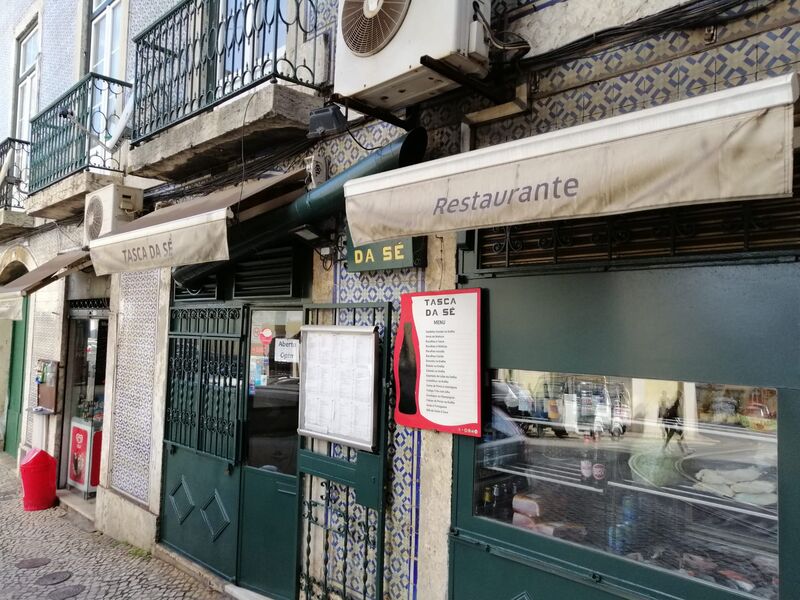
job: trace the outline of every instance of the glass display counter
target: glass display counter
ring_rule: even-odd
[[[491,373],[491,424],[477,447],[473,511],[475,515],[527,531],[534,536],[548,536],[732,590],[754,599],[778,598],[777,390],[768,388],[498,369]]]

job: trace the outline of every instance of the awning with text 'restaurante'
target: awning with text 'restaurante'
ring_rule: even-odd
[[[465,153],[351,181],[345,185],[347,220],[355,245],[409,236],[548,220],[616,214],[682,205],[791,196],[792,190],[793,148],[793,104],[799,95],[796,76],[791,74],[599,121]]]
[[[23,316],[23,297],[28,295],[87,265],[89,261],[89,253],[82,250],[73,250],[59,255],[15,279],[0,288],[0,319],[22,320]]]
[[[232,207],[237,206],[240,221],[274,209],[295,199],[305,191],[305,170],[301,169],[287,173],[250,181],[224,188],[199,199],[188,201],[156,211],[121,226],[113,233],[91,241],[89,247],[95,271],[98,275],[229,260],[229,252],[227,235],[229,218]]]

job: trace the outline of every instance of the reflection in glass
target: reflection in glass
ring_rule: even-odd
[[[758,599],[778,598],[777,540],[778,528],[777,461],[777,391],[769,388],[550,373],[500,369],[494,372],[491,386],[492,420],[478,446],[474,513],[543,535],[587,546],[738,591]]]
[[[299,350],[300,329],[302,325],[302,311],[255,310],[252,317],[250,337],[247,428],[247,464],[267,470],[290,474],[295,474],[296,462],[299,390],[299,353],[285,352],[276,357],[276,347],[279,341],[292,340]]]

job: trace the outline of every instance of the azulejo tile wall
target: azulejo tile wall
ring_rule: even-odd
[[[531,110],[517,117],[476,128],[476,146],[484,147],[593,121],[752,82],[800,69],[800,0],[779,0],[767,10],[719,27],[715,44],[704,42],[702,31],[674,31],[634,44],[607,50],[539,73]]]
[[[391,432],[389,455],[391,465],[389,487],[390,499],[386,517],[384,589],[387,597],[398,600],[406,598],[412,599],[417,597],[417,574],[421,440],[421,431],[395,425]],[[335,268],[334,302],[338,303],[389,302],[393,303],[394,329],[388,335],[393,337],[398,315],[400,294],[422,290],[424,286],[424,272],[420,269],[407,269],[358,273],[349,273],[344,263],[336,263]],[[359,325],[368,323],[355,322]]]
[[[417,568],[419,512],[419,479],[421,452],[421,435],[419,431],[400,427],[392,427],[389,455],[391,465],[389,487],[390,492],[386,520],[384,557],[385,561],[384,580],[384,596],[395,600],[417,598]],[[395,325],[398,314],[400,293],[420,291],[424,286],[424,271],[420,269],[349,273],[345,261],[334,264],[334,288],[332,300],[337,303],[391,302],[394,308]],[[386,124],[372,124],[353,132],[357,142],[348,134],[321,144],[320,150],[329,158],[331,175],[335,175],[367,155],[370,149],[382,146],[402,135],[402,131]],[[331,554],[328,568],[338,573],[343,567],[340,549],[334,546],[329,550]],[[347,561],[361,563],[363,550],[351,549]],[[377,574],[373,556],[366,568],[371,582]],[[368,310],[362,314],[356,311],[355,324],[362,324],[360,318],[371,318]],[[370,593],[374,594],[374,585],[369,585]],[[355,578],[353,569],[347,579]]]
[[[111,487],[143,503],[148,502],[150,489],[150,472],[155,372],[156,346],[160,276],[158,270],[120,274],[119,307],[117,322],[117,355],[112,422],[113,426],[113,437],[111,441]]]

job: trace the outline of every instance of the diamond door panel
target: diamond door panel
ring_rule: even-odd
[[[229,580],[234,580],[236,569],[239,492],[241,469],[230,465],[226,460],[196,452],[167,443],[165,450],[164,482],[160,530],[161,542]]]

